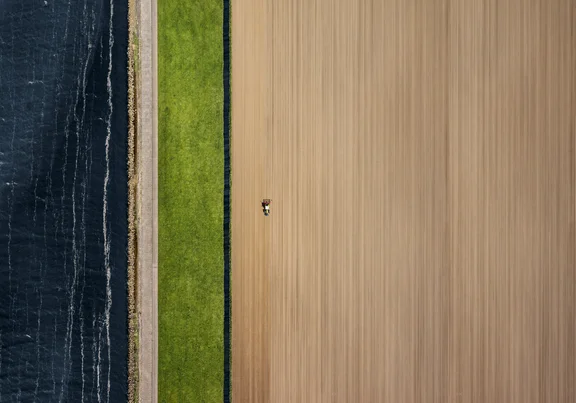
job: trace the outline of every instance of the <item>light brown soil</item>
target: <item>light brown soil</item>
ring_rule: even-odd
[[[571,0],[236,0],[233,5],[232,257],[233,311],[233,402],[310,403],[391,402],[576,403],[576,298],[575,219],[576,36],[575,3]],[[264,217],[259,206],[260,198],[273,198],[270,217]]]

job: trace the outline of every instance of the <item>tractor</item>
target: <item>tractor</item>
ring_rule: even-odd
[[[263,199],[261,203],[262,208],[265,216],[269,216],[270,212],[270,207],[271,199]]]

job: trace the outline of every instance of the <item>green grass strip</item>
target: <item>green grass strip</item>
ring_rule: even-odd
[[[158,4],[159,159],[158,164],[159,190],[159,403],[221,402],[223,394],[224,368],[223,327],[224,302],[223,287],[223,173],[224,165],[223,142],[223,44],[223,0],[191,0],[187,1],[161,0]]]

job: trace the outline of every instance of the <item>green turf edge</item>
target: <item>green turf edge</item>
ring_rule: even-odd
[[[222,0],[193,0],[186,2],[164,0],[158,3],[158,88],[159,137],[158,174],[159,222],[159,291],[159,341],[158,384],[159,402],[222,402],[223,380],[223,270],[224,260],[222,244],[223,226],[223,89]]]

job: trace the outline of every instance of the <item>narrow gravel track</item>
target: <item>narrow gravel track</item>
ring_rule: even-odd
[[[140,74],[138,78],[138,137],[137,152],[139,175],[137,203],[138,213],[138,248],[137,269],[138,289],[137,293],[139,312],[139,401],[143,403],[154,403],[158,401],[157,385],[158,377],[158,210],[157,164],[158,119],[157,90],[157,23],[156,0],[139,0],[138,5],[138,20],[140,60]]]

